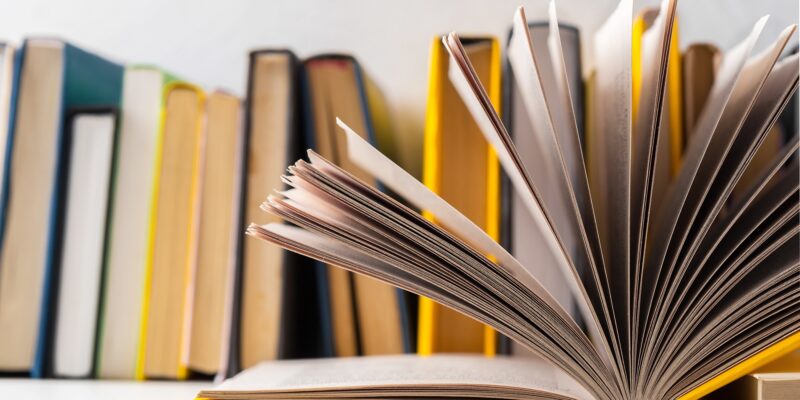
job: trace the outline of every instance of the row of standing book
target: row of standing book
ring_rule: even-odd
[[[18,50],[5,44],[0,55],[0,132],[2,139],[0,226],[0,371],[34,376],[181,379],[193,376],[229,375],[268,359],[409,353],[482,352],[488,355],[524,352],[486,326],[445,307],[364,276],[353,274],[243,237],[247,222],[273,222],[258,208],[275,187],[284,168],[311,148],[349,170],[344,139],[333,122],[339,116],[390,158],[405,139],[395,135],[380,91],[353,56],[326,54],[300,60],[288,50],[263,50],[250,53],[245,101],[222,91],[207,92],[153,66],[123,66],[59,40],[27,39]],[[441,41],[433,40],[422,164],[423,182],[506,247],[523,263],[537,259],[523,239],[531,235],[522,202],[512,194],[495,156],[447,78],[448,60]],[[667,83],[667,126],[671,140],[659,147],[676,171],[686,142],[713,82],[719,50],[708,44],[691,45],[681,54],[673,40]],[[529,130],[529,119],[513,110],[522,102],[495,38],[477,36],[463,41],[479,78],[512,134]],[[591,75],[584,86],[579,30],[561,24],[562,45],[579,129],[585,139],[583,120],[593,105],[584,101],[584,90],[591,90]],[[767,161],[798,128],[795,99],[760,150]],[[569,291],[557,275],[541,280],[559,301],[569,302]],[[644,11],[634,23],[634,49],[654,17]],[[532,42],[547,42],[547,23],[530,23]],[[514,139],[524,158],[536,145],[532,136],[519,135]],[[670,168],[659,169],[668,173],[653,179],[671,180]],[[637,92],[637,67],[633,67],[634,97]]]
[[[244,240],[244,221],[263,220],[258,206],[279,183],[284,165],[310,146],[336,159],[338,140],[329,121],[336,114],[358,121],[374,142],[389,134],[383,98],[352,56],[334,54],[320,55],[301,61],[287,49],[251,52],[246,104],[236,96],[220,91],[208,92],[154,66],[123,66],[61,40],[27,39],[17,51],[10,45],[3,46],[3,115],[5,160],[2,173],[2,249],[0,259],[0,371],[31,376],[182,379],[191,376],[225,375],[265,359],[412,352],[413,346],[405,294],[383,283],[330,269],[309,260]]]

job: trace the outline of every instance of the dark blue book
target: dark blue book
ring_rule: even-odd
[[[244,119],[245,144],[241,188],[240,222],[232,318],[227,368],[219,374],[228,377],[263,360],[278,358],[285,359],[329,356],[331,352],[328,327],[318,301],[318,271],[313,260],[290,252],[266,249],[251,238],[244,238],[245,229],[249,223],[264,223],[264,213],[259,207],[271,191],[282,186],[280,176],[287,164],[303,156],[306,148],[301,107],[301,87],[302,65],[291,51],[283,49],[262,49],[250,52],[247,87],[247,98]]]
[[[355,58],[348,54],[319,54],[304,61],[304,105],[307,142],[310,148],[347,170],[368,181],[374,179],[359,174],[347,159],[343,133],[335,124],[335,118],[340,117],[373,145],[391,158],[397,158],[389,115],[382,94]],[[414,352],[416,345],[416,316],[412,314],[416,307],[417,297],[403,290],[337,269],[322,265],[319,269],[321,310],[326,317],[325,322],[331,324],[333,355],[342,356],[385,354]],[[349,325],[349,321],[353,322],[352,331]],[[381,190],[380,182],[375,182]]]

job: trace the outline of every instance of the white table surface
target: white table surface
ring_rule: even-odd
[[[192,381],[188,382],[171,382],[149,381],[145,382],[100,380],[51,380],[13,379],[0,378],[0,398],[20,400],[151,400],[193,400],[196,394],[201,390],[212,386],[211,382]]]

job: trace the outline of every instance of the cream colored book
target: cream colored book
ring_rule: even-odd
[[[632,2],[623,0],[594,36],[595,59],[586,151],[580,144],[554,4],[549,8],[549,64],[537,59],[523,8],[515,14],[508,49],[509,64],[542,155],[529,169],[495,110],[457,33],[441,38],[449,57],[448,78],[494,152],[531,218],[532,230],[527,243],[540,256],[535,265],[520,262],[470,219],[374,148],[342,120],[336,121],[345,134],[347,160],[370,178],[358,177],[313,151],[289,167],[282,180],[291,187],[269,196],[261,209],[289,223],[250,224],[249,235],[356,273],[376,278],[443,304],[492,327],[538,357],[531,359],[448,358],[409,356],[337,360],[275,361],[250,368],[216,390],[200,392],[200,397],[214,399],[301,398],[441,398],[445,397],[571,399],[695,399],[800,346],[800,285],[800,228],[798,224],[800,177],[797,161],[798,138],[784,144],[740,198],[731,199],[734,188],[798,85],[798,55],[778,59],[796,27],[787,27],[756,53],[754,48],[768,20],[761,17],[747,36],[724,55],[676,175],[657,202],[653,198],[659,141],[669,140],[670,130],[664,127],[665,94],[676,2],[665,0],[641,38],[638,95],[633,108],[631,62]],[[542,270],[561,274],[577,309],[576,318],[539,281]],[[375,182],[408,203],[400,203],[376,188]],[[556,83],[542,84],[546,75]]]
[[[192,270],[187,297],[184,337],[184,362],[191,371],[207,374],[215,374],[224,368],[224,356],[229,340],[226,312],[231,277],[236,261],[237,235],[240,231],[238,221],[240,198],[239,181],[242,159],[242,101],[235,96],[221,91],[214,91],[206,98],[201,150],[201,165],[199,173],[195,217],[197,221],[195,240],[195,254],[192,260]]]
[[[731,400],[789,400],[796,399],[800,393],[800,372],[770,372],[768,373],[757,373],[751,374],[739,379],[713,395],[709,396],[710,400],[722,399]]]

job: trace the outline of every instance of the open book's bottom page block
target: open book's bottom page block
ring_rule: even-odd
[[[410,355],[383,356],[266,362],[245,371],[214,389],[200,392],[197,398],[210,399],[331,398],[437,398],[442,397],[508,399],[591,399],[590,395],[574,380],[559,370],[538,359],[501,357],[488,358],[478,355],[440,355],[425,357]]]

